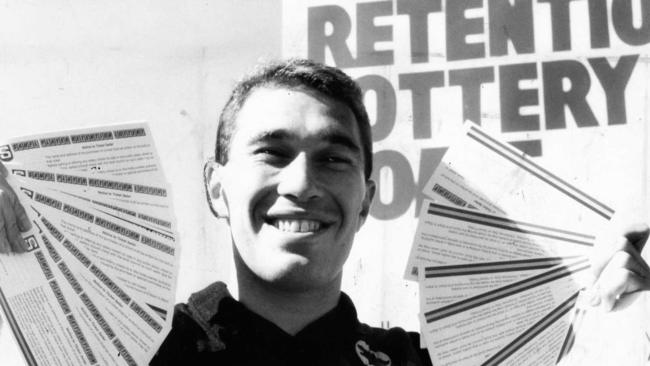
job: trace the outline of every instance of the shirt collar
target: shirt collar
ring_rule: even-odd
[[[356,311],[352,302],[348,296],[341,292],[337,306],[308,325],[294,336],[287,333],[273,323],[250,310],[245,306],[231,297],[225,297],[221,299],[218,312],[210,319],[210,323],[221,327],[220,336],[227,347],[245,344],[254,344],[258,347],[268,347],[277,349],[284,348],[306,348],[317,347],[321,349],[338,349],[351,341],[359,324]]]

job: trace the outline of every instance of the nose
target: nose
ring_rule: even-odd
[[[283,167],[279,177],[279,182],[277,188],[278,195],[290,197],[298,201],[307,201],[321,196],[322,192],[314,166],[311,165],[305,153],[301,153],[296,155],[292,161],[287,165]]]

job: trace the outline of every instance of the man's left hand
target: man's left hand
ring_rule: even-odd
[[[638,224],[626,230],[617,240],[614,246],[608,249],[608,255],[594,261],[593,268],[596,280],[593,288],[594,292],[591,301],[591,305],[596,306],[600,304],[607,311],[612,310],[620,298],[624,295],[639,291],[650,290],[650,268],[641,255],[642,250],[650,235],[650,228],[645,224]]]

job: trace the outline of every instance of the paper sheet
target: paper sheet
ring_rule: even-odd
[[[569,354],[581,319],[586,310],[575,308],[582,289],[590,284],[589,255],[614,214],[612,208],[535,163],[512,147],[488,135],[477,126],[468,122],[423,189],[427,197],[422,204],[417,228],[404,275],[406,279],[419,281],[422,339],[435,365],[555,365]]]
[[[22,137],[0,143],[0,157],[11,174],[7,180],[17,193],[33,224],[32,230],[22,235],[31,246],[26,254],[0,256],[0,304],[28,365],[147,365],[170,329],[178,270],[179,244],[170,191],[164,177],[147,123],[128,123]]]

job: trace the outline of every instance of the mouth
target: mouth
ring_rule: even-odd
[[[329,225],[317,220],[307,219],[299,219],[277,218],[269,218],[266,222],[270,225],[274,226],[278,230],[283,232],[296,233],[315,233],[324,229]]]

